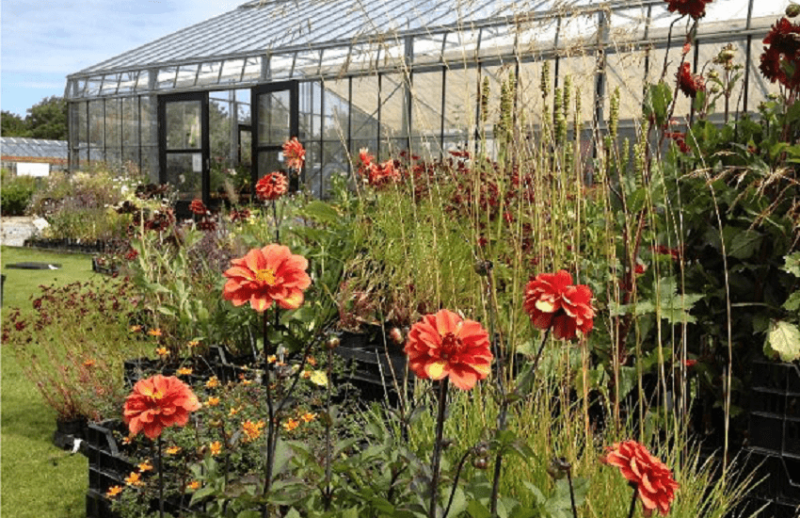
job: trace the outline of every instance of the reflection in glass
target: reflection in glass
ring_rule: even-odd
[[[201,145],[201,105],[200,101],[174,101],[166,104],[166,123],[167,131],[166,136],[167,140],[166,145],[167,149],[200,149]]]
[[[258,115],[259,125],[258,132],[260,145],[282,145],[286,139],[290,137],[290,92],[286,90],[282,91],[272,92],[262,94],[258,96]]]

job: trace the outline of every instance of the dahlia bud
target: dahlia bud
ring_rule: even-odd
[[[800,13],[800,5],[795,3],[790,3],[786,8],[785,13],[787,17],[792,18],[797,17]]]
[[[734,58],[735,54],[735,50],[733,48],[727,47],[720,51],[718,56],[721,62],[729,62]]]
[[[488,468],[488,462],[486,458],[482,457],[475,457],[472,462],[473,466],[477,469],[484,470]]]
[[[389,333],[389,337],[392,343],[399,346],[403,343],[404,337],[402,331],[397,327],[393,327]]]
[[[486,261],[482,260],[478,260],[475,264],[474,268],[476,273],[481,276],[486,276],[491,270],[493,266],[492,262],[487,260]]]
[[[336,336],[332,336],[332,337],[328,339],[326,344],[328,349],[332,350],[337,348],[340,344],[340,339]]]
[[[713,70],[708,73],[708,77],[711,79],[718,79],[719,77],[719,73],[715,70]]]
[[[562,479],[571,469],[571,465],[565,458],[561,457],[554,457],[550,462],[546,470],[551,477],[556,480]]]
[[[475,454],[479,457],[484,458],[488,457],[489,454],[489,450],[488,445],[484,442],[482,442],[475,446]]]

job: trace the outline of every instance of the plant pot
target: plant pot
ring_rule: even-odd
[[[53,444],[57,447],[65,450],[69,450],[73,448],[76,439],[81,440],[85,438],[87,426],[87,419],[84,417],[79,417],[66,420],[56,419],[56,429],[53,436]]]

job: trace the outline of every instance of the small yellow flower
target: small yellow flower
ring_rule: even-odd
[[[221,398],[212,396],[210,397],[209,397],[206,403],[207,405],[211,407],[216,406],[220,403],[220,399]]]
[[[198,489],[201,487],[201,483],[199,481],[195,480],[191,482],[186,486],[188,490],[192,490],[193,491]]]
[[[214,441],[209,445],[209,449],[211,453],[212,456],[215,456],[222,452],[222,444],[218,441]]]
[[[316,385],[323,387],[328,387],[328,379],[325,371],[317,370],[312,373],[310,377],[310,381]]]
[[[86,367],[92,367],[96,364],[95,360],[91,359],[88,359],[84,361],[83,364]]]
[[[140,325],[133,325],[129,327],[129,332],[133,333],[140,332],[141,332],[142,328],[142,326]]]
[[[165,347],[158,347],[156,350],[157,355],[163,358],[164,357],[168,356],[170,354],[169,350]]]
[[[241,407],[234,407],[230,409],[229,413],[229,417],[232,417],[236,415],[241,409]]]
[[[130,486],[139,486],[143,485],[140,473],[132,472],[124,479],[126,484]]]
[[[309,423],[313,421],[317,418],[317,414],[313,413],[307,412],[301,416],[300,415],[300,419],[306,423]]]
[[[242,379],[241,382],[242,385],[247,386],[252,384],[253,383],[252,380],[244,379]]]
[[[123,487],[118,485],[114,485],[116,486],[111,486],[106,493],[106,497],[110,499],[115,497],[123,491]]]
[[[213,376],[206,382],[205,387],[210,389],[211,388],[215,388],[219,387],[220,383],[217,377]]]
[[[247,437],[245,440],[248,442],[258,439],[262,435],[262,430],[265,426],[265,422],[261,420],[254,422],[250,420],[247,420],[242,423],[243,430]]]
[[[192,349],[198,346],[199,346],[200,342],[197,340],[190,340],[187,345],[189,349]]]
[[[303,370],[302,376],[304,379],[308,379],[311,377],[312,373],[312,371],[305,370],[304,372]]]
[[[274,355],[269,355],[267,358],[268,363],[274,363],[277,361],[277,357]]]
[[[292,418],[288,418],[287,422],[283,423],[283,426],[287,432],[290,432],[294,430],[299,426],[300,423],[301,422]]]
[[[316,366],[317,364],[317,362],[315,358],[310,356],[306,358],[307,363],[312,366]]]
[[[140,472],[144,472],[148,471],[153,470],[153,467],[149,460],[145,460],[144,462],[139,464],[138,468]]]
[[[178,454],[181,450],[182,449],[178,446],[173,445],[169,447],[165,450],[167,455],[174,455]]]
[[[124,445],[128,445],[131,444],[132,440],[133,439],[129,436],[127,436],[123,438],[122,442]]]
[[[180,376],[188,376],[192,374],[194,369],[190,368],[179,368],[176,373]]]
[[[148,332],[149,335],[155,337],[160,337],[162,336],[162,332],[160,328],[153,328],[155,329],[150,329]]]

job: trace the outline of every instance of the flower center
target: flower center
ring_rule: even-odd
[[[256,272],[256,279],[261,282],[265,283],[270,286],[274,285],[276,278],[274,270],[270,268],[261,269]]]
[[[460,338],[451,332],[449,332],[442,337],[441,346],[441,357],[446,360],[458,353],[463,349],[463,343]]]

